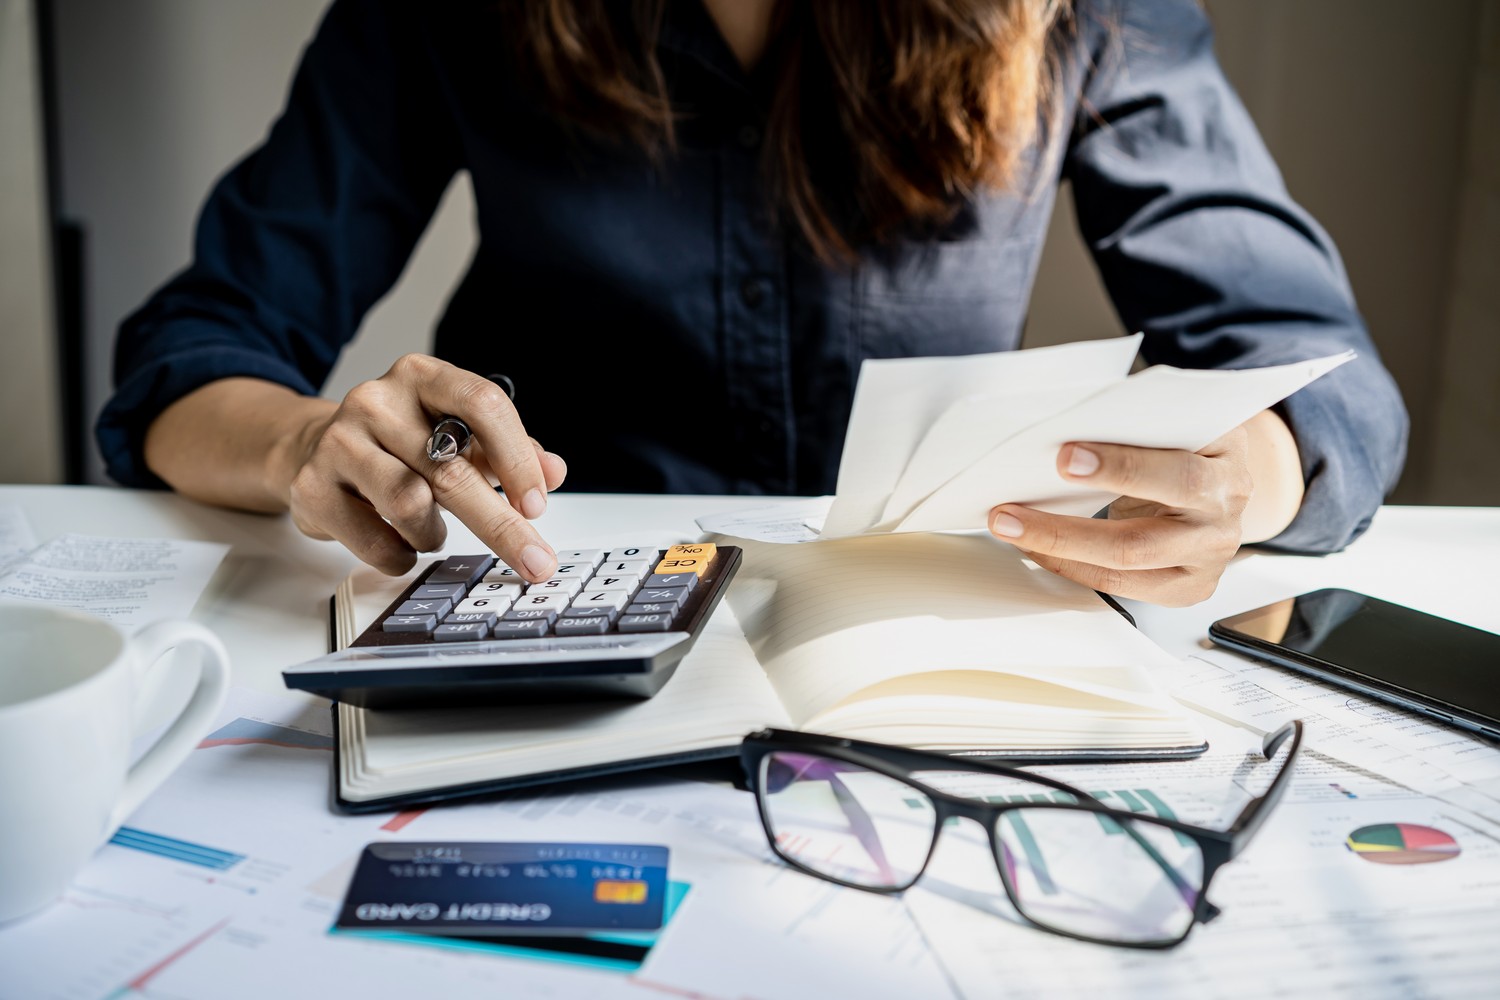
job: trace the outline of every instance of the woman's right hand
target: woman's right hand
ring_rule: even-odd
[[[394,576],[411,570],[419,552],[441,549],[447,536],[440,508],[450,511],[506,563],[533,582],[547,579],[557,569],[556,555],[529,522],[546,511],[547,493],[559,487],[566,473],[565,463],[529,437],[508,395],[489,380],[430,356],[411,354],[400,358],[385,375],[354,387],[330,417],[321,412],[296,435],[283,470],[286,503],[299,530],[313,538],[338,540],[366,563]],[[464,455],[442,463],[427,458],[426,444],[438,415],[459,416],[472,431],[473,441]],[[493,489],[496,481],[504,490],[504,497]]]

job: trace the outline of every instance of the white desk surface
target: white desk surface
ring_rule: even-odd
[[[236,685],[283,693],[279,669],[320,654],[326,649],[328,596],[356,562],[337,545],[304,539],[285,517],[264,517],[211,509],[168,494],[93,488],[0,486],[0,504],[17,503],[24,511],[39,542],[69,531],[104,535],[189,538],[230,543],[233,548],[191,616],[218,632],[231,653]],[[1500,632],[1500,589],[1493,574],[1500,563],[1500,509],[1412,508],[1383,508],[1367,535],[1345,552],[1321,559],[1252,553],[1237,558],[1213,599],[1189,609],[1164,609],[1130,603],[1141,629],[1175,656],[1196,652],[1211,620],[1322,586],[1345,586]],[[538,527],[553,544],[588,545],[639,538],[696,537],[695,515],[753,505],[755,498],[574,495],[557,494]],[[459,530],[450,535],[451,548],[474,551],[472,540]]]
[[[39,542],[69,531],[104,535],[183,538],[228,542],[233,548],[191,616],[218,632],[233,657],[235,684],[260,690],[283,691],[279,669],[326,652],[328,597],[357,562],[337,544],[306,539],[286,518],[244,514],[207,507],[170,494],[105,488],[0,486],[0,502],[21,505]],[[1170,653],[1184,657],[1194,651],[1215,619],[1320,587],[1342,586],[1494,631],[1500,631],[1500,508],[1384,507],[1367,533],[1346,551],[1327,557],[1302,557],[1256,552],[1243,553],[1229,568],[1215,597],[1194,607],[1172,610],[1126,601],[1140,628]],[[764,498],[555,494],[548,511],[536,524],[553,545],[606,544],[645,534],[696,538],[695,516],[753,506]],[[461,552],[460,539],[469,538],[472,552],[482,550],[459,525],[450,530],[449,548]]]

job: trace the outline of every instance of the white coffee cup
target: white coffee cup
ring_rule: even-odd
[[[227,696],[229,657],[216,635],[200,625],[180,620],[153,624],[132,635],[99,618],[39,604],[0,603],[0,923],[29,915],[55,901],[91,856],[206,735]],[[179,655],[161,662],[162,654],[178,646],[202,648],[197,684],[184,708],[137,764],[129,766],[133,730],[171,686],[147,681],[160,663],[191,670],[195,657]]]

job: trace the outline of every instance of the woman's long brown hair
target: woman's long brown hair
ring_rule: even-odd
[[[1069,0],[778,0],[769,44],[759,71],[769,74],[771,100],[766,126],[763,169],[777,209],[824,262],[851,261],[862,247],[942,226],[977,191],[1011,185],[1023,155],[1038,134],[1051,74],[1049,39]],[[562,119],[596,136],[631,141],[657,156],[675,149],[678,123],[656,48],[668,0],[503,0],[520,65]]]

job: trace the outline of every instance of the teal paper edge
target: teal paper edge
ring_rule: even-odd
[[[474,952],[558,963],[617,972],[633,972],[640,968],[641,962],[601,957],[550,952],[518,946],[466,941],[461,939],[395,931],[341,930],[335,926],[329,928],[329,933],[365,939],[384,940],[449,950]],[[660,936],[661,930],[651,932],[604,932],[586,935],[592,940],[652,947]],[[663,931],[670,922],[691,887],[689,883],[669,881],[663,924]]]

